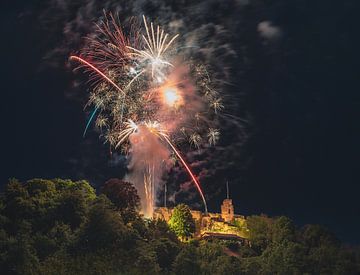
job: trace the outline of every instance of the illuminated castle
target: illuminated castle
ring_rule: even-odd
[[[230,222],[234,220],[234,208],[232,204],[232,200],[227,198],[227,199],[224,200],[222,205],[221,206],[221,215],[225,222]]]
[[[234,213],[234,207],[232,203],[232,199],[226,198],[223,202],[221,206],[221,213],[203,213],[200,211],[194,210],[190,210],[196,226],[196,231],[194,237],[198,238],[207,239],[215,238],[220,239],[237,239],[238,241],[245,242],[248,237],[248,230],[246,226],[246,218],[242,215],[238,215]],[[162,207],[157,207],[154,212],[154,219],[163,219],[167,222],[170,220],[173,210],[172,208]]]

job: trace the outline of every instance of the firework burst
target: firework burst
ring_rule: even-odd
[[[156,76],[156,80],[162,80],[165,76],[162,70],[163,66],[168,66],[173,67],[173,65],[167,60],[165,56],[166,52],[178,36],[178,34],[174,36],[167,42],[168,34],[163,32],[165,31],[158,26],[154,32],[154,27],[151,21],[150,26],[151,32],[149,29],[147,21],[145,16],[143,16],[143,21],[145,26],[146,32],[146,36],[142,34],[143,41],[145,42],[145,46],[143,50],[136,49],[130,46],[126,47],[131,50],[130,55],[141,64],[148,64],[151,68],[151,75],[152,77]],[[143,69],[135,76],[136,78],[146,70]]]
[[[210,145],[215,145],[221,133],[215,128],[217,113],[223,109],[222,101],[219,95],[215,90],[205,66],[187,61],[186,57],[176,53],[175,43],[179,35],[170,36],[163,28],[150,22],[143,16],[144,32],[133,19],[127,28],[120,27],[118,18],[110,14],[100,24],[96,25],[96,33],[86,39],[87,43],[78,56],[71,56],[70,60],[75,61],[80,64],[78,68],[82,68],[89,73],[92,87],[86,107],[93,106],[93,110],[85,128],[84,136],[94,118],[96,127],[101,131],[101,135],[112,148],[120,148],[135,160],[135,152],[142,152],[141,160],[133,162],[133,171],[142,173],[143,203],[149,216],[155,203],[157,181],[161,181],[161,178],[156,178],[154,174],[162,175],[158,170],[162,169],[156,162],[166,162],[165,158],[171,158],[165,154],[160,155],[156,149],[163,150],[159,146],[169,148],[182,164],[194,183],[204,203],[207,212],[206,201],[199,182],[175,145],[186,140],[196,148],[200,148],[207,140]],[[148,133],[158,140],[149,147],[150,139]],[[136,136],[141,137],[132,142],[132,137]],[[141,169],[136,165],[142,165]]]

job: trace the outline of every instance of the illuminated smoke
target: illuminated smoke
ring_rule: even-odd
[[[128,166],[129,172],[126,177],[127,180],[135,184],[141,199],[143,215],[151,218],[154,204],[156,201],[156,194],[160,187],[163,183],[162,178],[163,174],[169,166],[170,153],[167,147],[162,143],[158,137],[149,131],[147,127],[143,125],[138,127],[138,129],[135,133],[131,134],[129,138],[131,146],[130,151],[130,162]]]

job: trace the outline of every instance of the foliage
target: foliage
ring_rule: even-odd
[[[220,275],[224,274],[231,275],[235,275],[240,274],[242,273],[240,265],[240,261],[236,258],[223,255],[221,256],[220,256],[211,264],[212,268],[210,273],[208,274]]]
[[[119,192],[114,195],[103,190],[101,195],[97,195],[88,182],[82,181],[35,179],[22,183],[15,179],[11,179],[0,196],[0,266],[1,274],[359,274],[360,251],[343,247],[336,237],[323,227],[315,225],[308,225],[298,230],[293,224],[291,220],[285,217],[270,218],[264,215],[247,217],[247,226],[250,230],[250,245],[240,245],[232,241],[214,241],[210,242],[198,240],[182,243],[177,239],[191,236],[195,228],[189,207],[180,204],[175,210],[169,226],[164,220],[144,220],[137,212],[136,193],[129,197],[120,195],[123,191],[117,183],[109,185]],[[126,190],[133,192],[130,187],[126,184]]]
[[[269,218],[265,216],[251,216],[247,218],[247,225],[250,233],[249,234],[249,239],[254,250],[258,252],[258,254],[265,250],[267,246],[268,246],[272,239],[271,234],[271,225],[273,221]]]
[[[120,215],[113,211],[113,206],[105,196],[99,196],[99,197],[90,208],[87,221],[80,229],[78,235],[79,240],[77,247],[82,249],[85,251],[92,251],[101,249],[105,249],[113,247],[115,248],[120,246],[125,247],[129,246],[128,242],[131,242],[134,238],[130,236],[131,232],[123,222]]]
[[[170,228],[166,221],[159,219],[153,219],[147,221],[147,235],[148,239],[153,239],[166,238],[174,242],[178,242],[178,240],[176,234]]]
[[[244,261],[242,262],[243,272],[247,274],[305,274],[355,274],[360,271],[358,262],[355,257],[356,251],[352,250],[344,249],[334,235],[324,228],[317,225],[306,225],[301,230],[297,230],[290,219],[286,217],[269,218],[268,216],[250,216],[247,221],[250,232],[251,247],[254,254],[244,254]]]
[[[117,179],[113,178],[104,183],[101,192],[107,196],[116,207],[118,211],[120,211],[122,216],[125,223],[135,220],[140,206],[140,199],[135,188],[131,183]]]
[[[171,217],[169,221],[169,227],[175,232],[177,236],[183,240],[187,238],[192,236],[195,231],[195,223],[189,208],[187,205],[183,204],[178,204],[174,209]]]
[[[169,271],[171,270],[171,265],[174,261],[180,249],[178,243],[174,242],[167,238],[161,238],[152,241],[151,244],[152,247],[155,252],[156,258],[157,263],[159,264],[160,268],[164,270]]]
[[[173,264],[173,270],[175,274],[184,275],[192,275],[192,274],[196,275],[200,273],[200,266],[197,257],[196,249],[192,245],[188,245],[183,248],[176,258]]]

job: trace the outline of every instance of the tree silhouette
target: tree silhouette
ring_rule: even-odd
[[[123,219],[125,223],[132,221],[136,218],[140,204],[140,199],[138,195],[135,187],[129,182],[114,178],[106,181],[101,190],[102,193],[105,194],[116,207],[116,209],[120,212]]]

